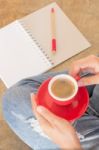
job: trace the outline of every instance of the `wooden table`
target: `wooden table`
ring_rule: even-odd
[[[63,69],[69,68],[70,64],[74,61],[80,58],[85,57],[91,54],[99,54],[99,0],[55,0],[63,10],[66,14],[73,22],[85,36],[91,43],[92,44],[91,48],[88,49],[77,55],[66,61],[60,65],[52,69],[54,71],[65,70]],[[52,0],[0,0],[0,27],[2,27],[13,21],[22,17],[54,1]],[[0,150],[30,150],[30,148],[25,144],[15,135],[4,121],[1,109],[2,109],[1,106],[2,101],[1,100],[0,107]],[[2,96],[6,88],[2,82],[1,80],[0,83],[0,99],[2,99]]]

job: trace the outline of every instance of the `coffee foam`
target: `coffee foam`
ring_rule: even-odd
[[[51,87],[51,89],[52,93],[57,97],[66,99],[65,98],[67,99],[68,97],[72,96],[75,91],[75,86],[72,81],[64,79],[58,79],[54,81]]]
[[[76,94],[78,90],[78,86],[76,80],[72,77],[70,75],[62,74],[61,75],[57,75],[52,78],[49,83],[48,88],[49,94],[55,99],[61,101],[67,101],[74,97]],[[68,81],[74,85],[74,92],[72,92],[72,94],[70,96],[62,98],[63,97],[58,97],[57,95],[53,94],[51,87],[52,87],[52,86],[55,82],[55,81],[59,80],[59,79]],[[61,88],[60,90],[62,90]]]

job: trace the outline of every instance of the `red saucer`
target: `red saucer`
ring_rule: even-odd
[[[70,104],[65,106],[61,106],[57,104],[54,101],[53,103],[53,98],[49,95],[48,88],[48,84],[51,79],[51,78],[47,80],[42,83],[38,91],[37,96],[37,104],[40,105],[41,105],[45,107],[58,116],[70,121],[73,121],[81,117],[85,112],[88,106],[89,102],[89,97],[87,89],[84,87],[80,87],[74,101]]]

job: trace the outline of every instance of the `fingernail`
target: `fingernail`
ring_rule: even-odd
[[[43,107],[42,106],[38,106],[37,108],[37,112],[42,113],[43,111]]]
[[[84,83],[82,81],[78,81],[78,87],[84,86]]]

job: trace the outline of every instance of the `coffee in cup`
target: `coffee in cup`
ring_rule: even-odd
[[[72,96],[75,91],[75,86],[72,82],[67,79],[58,79],[54,81],[51,87],[51,90],[53,94],[57,97],[62,98],[62,99],[65,98],[67,99],[68,97]]]
[[[49,93],[55,100],[60,101],[68,101],[72,99],[77,93],[78,89],[77,81],[72,77],[70,75],[62,74],[61,75],[57,75],[52,78],[49,83],[48,88]]]

